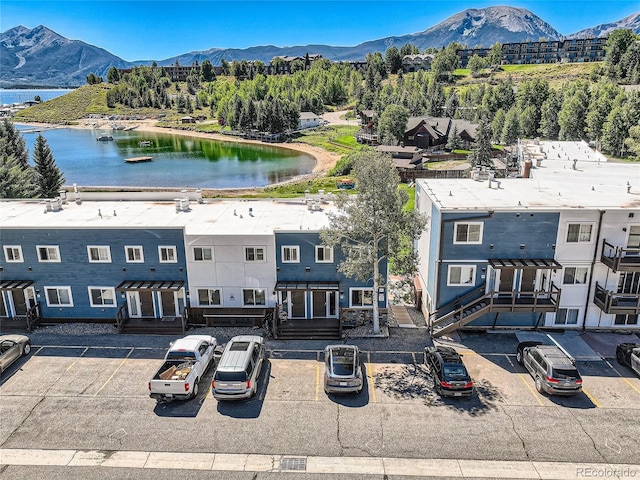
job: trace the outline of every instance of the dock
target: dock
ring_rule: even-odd
[[[151,156],[142,156],[140,157],[125,158],[127,159],[123,160],[127,163],[138,163],[149,162],[153,161],[153,157]]]

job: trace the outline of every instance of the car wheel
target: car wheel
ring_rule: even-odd
[[[23,352],[22,353],[24,356],[29,355],[29,354],[31,350],[31,345],[30,343],[26,343],[23,348]]]
[[[517,363],[520,365],[523,365],[523,355],[522,351],[518,350],[516,356]]]
[[[542,381],[540,377],[536,377],[535,381],[535,385],[536,389],[540,394],[544,394],[545,393],[543,387]]]
[[[621,365],[625,365],[624,356],[624,354],[622,350],[618,349],[616,353],[616,358],[619,364]]]
[[[199,384],[199,379],[196,379],[193,390],[191,396],[191,398],[195,398],[197,396],[199,389],[198,382]]]

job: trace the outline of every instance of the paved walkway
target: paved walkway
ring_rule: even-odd
[[[397,323],[398,327],[405,328],[417,328],[415,324],[412,321],[407,311],[406,306],[400,305],[393,305],[391,308],[393,317]]]
[[[426,478],[430,477],[449,478],[534,479],[614,478],[627,478],[640,477],[640,465],[632,465],[593,463],[587,464],[556,462],[431,459],[375,457],[327,457],[235,454],[202,453],[174,452],[112,451],[11,449],[0,449],[0,465],[88,467],[104,467],[223,471],[264,472],[282,472],[327,475],[331,474],[392,475]]]

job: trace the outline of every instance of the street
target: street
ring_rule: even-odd
[[[65,478],[80,478],[85,465],[98,470],[105,460],[127,452],[143,456],[116,467],[173,468],[183,455],[228,454],[226,472],[237,470],[237,458],[269,458],[269,463],[253,470],[270,476],[283,471],[283,461],[303,460],[308,475],[315,459],[358,459],[372,467],[353,471],[375,476],[375,462],[381,459],[411,459],[416,470],[423,460],[439,459],[441,476],[448,476],[445,460],[511,462],[529,467],[537,462],[560,462],[581,465],[640,465],[638,422],[640,410],[640,380],[632,371],[608,358],[576,362],[584,380],[584,393],[573,397],[549,397],[537,393],[532,378],[515,360],[516,337],[512,334],[476,335],[467,338],[474,349],[458,348],[475,384],[475,393],[470,399],[443,399],[434,393],[422,360],[423,333],[394,330],[391,339],[354,339],[361,348],[365,380],[363,392],[354,396],[325,395],[323,388],[323,341],[267,341],[268,357],[255,398],[245,402],[217,402],[211,395],[209,387],[214,368],[209,369],[196,399],[186,402],[158,403],[148,397],[147,383],[157,369],[171,338],[156,336],[33,336],[33,354],[18,361],[1,377],[2,426],[0,430],[1,463],[0,476],[31,478],[55,477],[58,468],[66,471]],[[99,462],[62,463],[63,467],[47,467],[26,454],[34,449],[62,452],[76,459],[79,452],[103,452]],[[427,466],[424,471],[406,471],[403,475],[429,477]],[[531,477],[514,472],[513,478],[546,478],[538,473]],[[285,470],[306,471],[293,463]],[[164,460],[150,460],[155,451]],[[16,461],[22,455],[32,459]]]

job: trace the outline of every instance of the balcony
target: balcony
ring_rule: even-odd
[[[608,266],[614,273],[618,271],[631,272],[640,271],[640,248],[625,248],[611,244],[604,239],[601,257],[601,262]]]
[[[640,294],[616,293],[605,289],[596,282],[596,288],[594,296],[594,302],[604,313],[620,315],[640,315]]]

